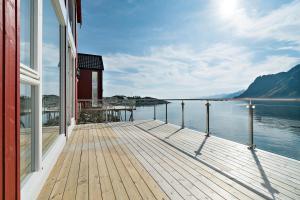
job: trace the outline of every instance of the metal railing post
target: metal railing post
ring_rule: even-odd
[[[117,119],[117,112],[114,107],[113,114],[113,121],[115,122]]]
[[[248,145],[248,149],[253,149],[255,148],[254,139],[254,127],[253,125],[254,121],[253,119],[254,115],[254,111],[255,105],[252,104],[251,99],[248,106],[247,105],[248,110],[249,122],[249,136]]]
[[[124,116],[125,114],[124,118],[125,116],[125,121],[127,121],[127,109],[125,104],[125,111]]]
[[[181,104],[182,108],[182,122],[181,127],[183,130],[185,126],[184,121],[184,103],[183,100]]]
[[[127,102],[125,100],[125,109],[124,113],[125,123],[127,120]]]
[[[107,123],[108,122],[108,118],[107,107],[105,110],[105,122]]]
[[[206,136],[210,136],[210,112],[209,107],[210,109],[210,104],[208,100],[206,104],[205,103],[206,109]]]
[[[154,104],[154,115],[153,119],[156,120],[156,104]]]
[[[165,117],[165,122],[167,125],[168,121],[168,103],[166,103]]]
[[[131,108],[131,121],[133,122],[134,121],[133,114],[133,108]]]

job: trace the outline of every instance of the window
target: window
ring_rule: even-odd
[[[61,109],[60,102],[61,104],[60,91],[61,86],[60,81],[61,68],[60,65],[60,25],[52,5],[51,0],[44,0],[43,3],[43,63],[42,72],[43,76],[42,81],[42,123],[42,131],[43,137],[42,141],[43,145],[43,155],[53,143],[59,134],[60,130],[61,118]]]
[[[92,73],[92,105],[95,106],[96,106],[98,102],[97,103],[98,99],[98,72],[94,71]]]
[[[32,47],[31,49],[32,43],[32,36],[31,32],[32,28],[32,10],[33,4],[31,0],[23,0],[21,1],[20,14],[20,59],[21,64],[28,67],[32,67],[31,61]]]
[[[66,81],[66,93],[68,94],[67,97],[67,106],[66,104],[67,110],[67,123],[69,126],[71,122],[71,118],[75,117],[74,116],[74,112],[75,94],[75,77],[74,73],[75,69],[75,63],[73,55],[71,51],[71,49],[69,46],[68,51],[68,60],[66,70],[67,74]]]
[[[69,45],[67,52],[67,57],[66,74],[66,96],[67,100],[66,109],[67,117],[66,121],[68,126],[72,123],[71,122],[73,108],[73,103],[72,103],[74,100],[72,92],[73,90],[73,69],[74,68],[73,57],[71,50],[71,48]]]
[[[34,170],[33,166],[35,145],[34,144],[35,133],[34,122],[34,109],[33,105],[35,97],[34,93],[35,91],[35,86],[38,82],[38,74],[35,70],[32,64],[33,56],[33,40],[32,36],[33,28],[32,20],[33,12],[33,0],[22,0],[20,8],[20,83],[20,148],[20,175],[21,181],[24,181],[28,174],[29,174]]]
[[[20,120],[20,154],[21,152],[20,161],[20,175],[22,181],[32,170],[32,164],[33,142],[33,106],[32,91],[33,93],[31,86],[28,84],[21,84],[20,87],[20,115],[21,113]]]

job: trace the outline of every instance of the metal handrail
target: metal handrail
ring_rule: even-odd
[[[163,100],[161,101],[265,101],[282,102],[300,102],[300,98],[173,98],[167,99],[167,98],[165,99],[141,99],[144,101]]]
[[[300,98],[171,98],[167,99],[145,98],[140,99],[138,98],[125,99],[111,98],[105,98],[101,99],[98,99],[96,105],[101,106],[104,113],[106,122],[110,120],[112,116],[114,116],[116,112],[115,108],[120,105],[126,107],[123,109],[125,117],[125,121],[127,121],[127,110],[130,112],[129,121],[133,121],[133,111],[135,108],[137,101],[152,101],[153,111],[153,119],[156,120],[157,118],[157,105],[161,105],[165,104],[165,123],[168,124],[168,104],[171,101],[181,101],[181,129],[185,128],[184,111],[185,113],[185,101],[205,101],[206,113],[206,136],[209,137],[211,133],[210,132],[210,109],[211,105],[210,102],[218,102],[241,101],[246,101],[248,110],[248,135],[249,133],[248,142],[248,149],[255,149],[254,138],[254,125],[253,127],[254,119],[253,121],[254,115],[255,106],[254,102],[262,101],[275,102],[300,102]],[[87,106],[92,107],[94,101],[91,99],[78,99],[79,111],[81,111],[81,105],[85,105],[85,102],[88,102]],[[119,110],[117,114],[120,115]]]
[[[158,99],[152,98],[154,99],[142,99],[142,101],[161,101],[165,101],[166,109],[165,122],[167,125],[168,121],[168,113],[167,115],[168,110],[167,108],[169,101],[181,101],[181,113],[182,117],[181,128],[185,128],[184,113],[184,105],[185,105],[184,101],[206,101],[206,136],[209,137],[210,135],[210,108],[211,104],[208,102],[213,102],[220,101],[224,102],[229,101],[247,101],[248,115],[249,120],[248,127],[249,136],[248,139],[248,149],[253,149],[257,146],[254,143],[254,112],[255,106],[252,102],[259,101],[280,102],[300,102],[300,98],[184,98],[162,99]],[[161,103],[157,103],[157,104],[154,102],[154,115],[153,119],[156,120],[156,105],[158,104],[163,104]]]

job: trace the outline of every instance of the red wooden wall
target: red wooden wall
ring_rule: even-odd
[[[78,99],[92,99],[92,71],[90,70],[82,70],[81,68],[80,73],[80,75],[78,83]]]
[[[0,0],[0,79],[0,137],[0,200],[5,200],[3,199],[11,200],[20,199],[20,157],[19,148],[20,144],[19,131],[19,100],[19,84],[20,86],[19,77],[19,0]]]
[[[78,99],[92,99],[92,70],[82,70],[81,68],[80,73],[80,75],[78,83]],[[101,70],[99,71],[98,72],[98,99],[102,99],[103,95],[103,73],[102,75],[103,71]]]
[[[98,72],[98,99],[102,99],[103,97],[103,71],[102,70]]]

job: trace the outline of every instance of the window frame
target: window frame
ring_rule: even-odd
[[[43,33],[43,4],[44,0],[32,0],[31,29],[30,47],[31,51],[30,59],[32,59],[30,67],[20,63],[20,83],[30,84],[34,93],[34,97],[32,97],[32,101],[34,101],[34,114],[32,120],[35,123],[33,128],[34,148],[33,152],[32,172],[25,177],[21,184],[21,197],[25,199],[32,199],[33,196],[37,197],[37,191],[42,188],[40,182],[46,179],[53,165],[53,159],[57,159],[58,154],[62,151],[70,130],[65,123],[66,116],[65,115],[66,110],[65,99],[66,99],[65,95],[66,87],[65,89],[66,56],[68,43],[71,47],[71,52],[76,60],[77,55],[77,51],[75,43],[75,35],[72,34],[72,31],[68,17],[68,11],[64,0],[49,0],[51,2],[60,26],[60,57],[61,55],[60,76],[61,113],[60,126],[61,128],[60,133],[56,140],[44,155],[42,152],[43,147],[42,142],[42,85],[43,74],[42,70],[43,64]],[[76,75],[74,73],[75,79],[74,81],[76,85]]]
[[[24,184],[28,178],[32,173],[32,172],[36,171],[40,169],[40,164],[39,147],[40,139],[39,135],[40,127],[40,103],[39,105],[40,99],[40,95],[41,79],[40,81],[41,73],[41,66],[39,62],[41,54],[37,49],[38,49],[39,40],[41,36],[41,28],[42,28],[39,24],[39,19],[37,19],[39,14],[39,8],[42,0],[34,1],[36,0],[31,0],[30,17],[30,61],[31,66],[27,66],[20,61],[19,65],[20,67],[20,84],[26,84],[31,86],[32,110],[32,134],[31,138],[32,142],[31,151],[31,173],[29,174],[23,179],[21,184]]]
[[[33,157],[34,162],[32,164],[33,168],[32,172],[37,171],[41,168],[42,164],[41,164],[43,155],[42,152],[42,86],[42,63],[43,57],[41,49],[43,48],[43,0],[31,0],[31,5],[30,12],[32,13],[30,19],[30,66],[27,66],[20,61],[20,83],[32,85],[32,99],[35,103],[36,106],[33,107],[33,113],[32,120],[34,124],[32,132],[34,140],[33,147],[34,156]],[[60,25],[61,50],[61,77],[60,81],[62,98],[61,101],[61,127],[60,134],[63,134],[66,130],[65,124],[63,122],[65,117],[64,114],[65,106],[63,102],[65,98],[65,90],[64,86],[65,80],[64,74],[66,65],[65,61],[66,55],[66,48],[69,44],[73,59],[76,59],[76,50],[74,38],[68,17],[66,6],[64,5],[62,0],[50,0],[52,3],[52,9],[54,9],[58,21]]]

